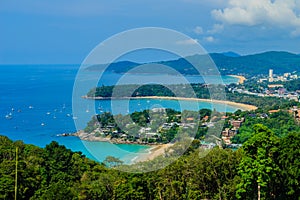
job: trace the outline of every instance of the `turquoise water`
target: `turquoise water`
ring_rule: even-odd
[[[108,143],[98,142],[83,142],[76,137],[59,137],[56,135],[67,132],[68,133],[77,131],[73,120],[80,116],[73,116],[72,103],[72,97],[73,85],[79,65],[21,65],[11,66],[0,66],[0,134],[5,135],[14,140],[22,140],[26,143],[44,147],[52,141],[57,141],[61,144],[75,151],[80,151],[88,157],[94,159],[102,161],[106,156],[111,155],[127,161],[131,160],[136,156],[135,152],[146,151],[149,147],[141,145],[116,145]],[[114,113],[128,113],[156,107],[163,107],[172,108],[178,110],[195,108],[192,102],[179,102],[175,100],[152,100],[142,99],[142,100],[131,100],[128,109],[124,106],[127,101],[115,100],[114,105],[120,108],[114,110]],[[109,73],[100,80],[99,84],[110,85],[115,84],[122,75],[113,73]],[[103,101],[95,101],[94,105],[96,108],[100,106],[103,111],[111,111],[111,101],[107,100]],[[211,105],[203,101],[198,108],[215,108],[220,111],[224,111],[222,106],[217,104]],[[237,79],[226,76],[222,78],[226,83],[237,82]],[[186,77],[192,82],[201,82],[201,77],[193,76]],[[227,107],[227,111],[234,111],[238,108],[232,107]],[[84,109],[86,107],[85,102],[91,100],[82,100]],[[131,75],[130,80],[134,81],[136,75]],[[89,119],[94,113],[91,112],[87,114]],[[5,115],[10,115],[12,119],[7,119]],[[86,123],[82,123],[83,128]],[[94,72],[85,72],[89,74]],[[212,81],[215,77],[211,77]]]

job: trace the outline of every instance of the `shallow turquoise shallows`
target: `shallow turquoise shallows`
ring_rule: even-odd
[[[135,158],[134,152],[146,151],[149,147],[141,145],[114,145],[109,143],[97,142],[83,142],[76,137],[59,137],[58,134],[75,132],[74,120],[77,117],[72,115],[72,93],[74,81],[79,65],[18,65],[16,66],[0,66],[0,134],[5,135],[14,140],[22,140],[26,143],[44,147],[52,141],[57,141],[61,144],[75,151],[80,151],[88,157],[102,161],[106,156],[111,155],[122,159],[127,162]],[[178,101],[172,100],[148,100],[144,99],[130,101],[130,109],[123,112],[129,112],[138,111],[151,108],[156,105],[181,110]],[[121,76],[120,74],[108,73],[98,84],[110,85],[114,84]],[[95,101],[95,107],[101,106],[102,111],[110,111],[110,101]],[[226,83],[237,82],[237,79],[225,75],[222,80]],[[194,76],[186,77],[192,82],[201,82],[201,77]],[[201,108],[211,108],[210,103],[201,103]],[[227,111],[235,111],[237,107],[227,107]],[[84,143],[88,145],[89,149],[93,151],[94,157],[85,146]],[[213,105],[218,111],[218,104]]]

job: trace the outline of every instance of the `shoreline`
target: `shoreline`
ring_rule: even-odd
[[[155,145],[149,149],[149,152],[145,153],[136,153],[138,154],[142,154],[135,157],[135,158],[131,160],[134,163],[149,161],[154,159],[159,156],[164,155],[164,154],[167,150],[168,149],[174,145],[169,143],[167,144],[161,144]]]
[[[231,77],[238,78],[239,79],[238,83],[241,84],[243,84],[245,80],[247,80],[244,76],[236,75],[226,75]]]
[[[154,159],[159,156],[164,155],[165,151],[174,145],[174,144],[169,143],[165,144],[159,144],[143,143],[126,141],[118,140],[111,140],[110,138],[102,137],[97,137],[92,134],[87,133],[81,130],[76,133],[72,134],[72,136],[78,137],[80,140],[92,142],[109,142],[113,144],[123,144],[144,145],[149,147],[149,148],[146,153],[136,152],[137,156],[132,159],[131,158],[131,163],[135,163],[153,160]]]
[[[138,145],[153,146],[162,145],[164,144],[150,143],[139,142],[129,141],[125,141],[121,139],[115,139],[117,138],[112,139],[108,137],[104,137],[100,136],[98,137],[96,136],[92,133],[87,133],[82,130],[79,131],[69,136],[73,136],[77,137],[81,140],[91,142],[108,142],[114,144],[133,144]]]
[[[106,97],[94,97],[82,96],[82,98],[94,100],[100,100],[119,99],[153,99],[172,100],[176,100],[193,101],[206,102],[213,103],[224,104],[232,106],[239,108],[243,109],[241,110],[245,110],[252,111],[250,110],[255,110],[259,107],[252,105],[240,103],[229,101],[220,100],[206,99],[193,98],[181,97],[176,97],[158,96],[150,96],[132,97],[120,97],[116,98]]]

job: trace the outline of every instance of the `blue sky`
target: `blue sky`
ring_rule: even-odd
[[[74,0],[70,1],[62,0],[24,0],[20,1],[14,0],[0,0],[0,64],[38,64],[81,63],[90,51],[102,41],[115,34],[129,29],[149,26],[169,28],[183,33],[198,41],[208,52],[217,52],[234,51],[241,54],[249,54],[273,50],[282,50],[300,54],[299,46],[300,42],[300,0],[125,0]]]

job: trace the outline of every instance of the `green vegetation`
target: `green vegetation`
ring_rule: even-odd
[[[252,95],[235,93],[227,93],[226,96],[227,100],[230,101],[234,102],[247,104],[256,106],[257,107],[262,110],[282,109],[286,109],[291,107],[294,106],[299,106],[300,104],[299,102],[287,100],[287,99],[272,97],[261,97]]]
[[[176,92],[176,97],[195,97],[204,99],[208,99],[213,98],[217,100],[226,100],[234,102],[247,104],[255,106],[265,110],[278,109],[285,109],[294,106],[300,105],[300,103],[295,101],[291,101],[286,99],[273,97],[261,97],[247,94],[233,93],[223,86],[219,85],[192,84],[191,83],[191,87],[195,94],[190,93],[186,94],[187,85],[182,84],[174,85],[170,85],[167,87],[160,85],[151,84],[147,85],[130,85],[108,86],[103,86],[95,88],[88,92],[87,96],[92,97],[103,97],[108,98],[112,96],[113,90],[122,91],[117,93],[117,97],[127,97],[131,94],[132,97],[155,96],[167,96],[171,97],[175,96],[172,91]],[[133,95],[129,92],[134,90]],[[210,95],[210,91],[214,95],[212,96]]]
[[[283,83],[284,87],[289,91],[295,91],[300,90],[300,79],[295,79],[297,80],[288,81]]]
[[[271,113],[260,111],[262,110],[258,110],[254,112],[248,112],[248,111],[237,114],[237,116],[246,118],[245,119],[245,121],[239,130],[239,133],[232,138],[232,142],[235,143],[243,143],[253,136],[255,134],[255,130],[252,129],[254,125],[259,123],[264,125],[268,127],[270,127],[270,129],[275,135],[279,137],[283,137],[287,135],[291,132],[300,132],[300,128],[299,123],[295,121],[295,119],[291,114],[286,111],[280,111],[275,113],[269,114]]]
[[[188,152],[173,163],[165,168],[157,171],[139,174],[131,174],[108,168],[103,164],[97,163],[86,158],[80,152],[72,152],[54,141],[43,149],[32,145],[26,145],[19,141],[13,142],[6,137],[0,135],[0,199],[14,199],[14,194],[16,146],[19,150],[17,199],[143,199],[250,199],[257,199],[259,194],[262,199],[299,199],[300,193],[299,181],[300,177],[300,132],[291,132],[281,138],[277,137],[271,130],[262,125],[253,125],[254,134],[239,150],[235,151],[228,149],[223,150],[216,147],[205,156],[201,156],[203,150],[192,145]],[[118,159],[109,156],[105,161],[106,165],[116,167],[122,164]],[[162,162],[165,158],[159,157],[151,161],[146,162],[142,165],[153,166],[153,162],[157,163]]]

